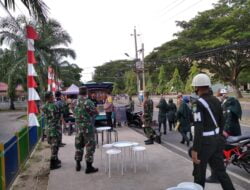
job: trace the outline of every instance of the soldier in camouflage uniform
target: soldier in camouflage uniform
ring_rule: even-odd
[[[64,143],[62,143],[62,125],[65,125],[65,121],[63,115],[65,115],[67,110],[65,109],[67,109],[67,105],[65,101],[61,99],[61,93],[60,91],[56,91],[55,95],[56,99],[55,105],[57,106],[60,112],[60,117],[61,122],[57,129],[59,134],[59,146],[61,147],[67,145]]]
[[[79,95],[76,106],[74,111],[76,119],[76,126],[75,147],[76,151],[75,153],[76,167],[76,171],[80,171],[81,169],[81,165],[80,163],[82,160],[83,155],[84,147],[86,147],[86,155],[85,153],[86,167],[85,174],[97,172],[99,168],[94,168],[92,165],[94,157],[95,147],[96,146],[94,132],[95,134],[94,127],[92,124],[92,118],[96,113],[97,115],[97,111],[94,104],[87,96],[88,92],[86,87],[82,87],[80,88],[79,89]]]
[[[60,112],[58,108],[54,103],[54,98],[52,92],[48,92],[45,96],[46,103],[42,108],[42,110],[44,114],[47,121],[47,125],[46,127],[48,143],[50,144],[51,148],[51,152],[50,169],[56,169],[61,167],[61,162],[58,158],[59,144],[59,135],[58,130],[57,130],[60,124]]]
[[[147,138],[149,139],[145,141],[146,146],[147,145],[152,144],[154,143],[155,135],[155,131],[152,129],[151,124],[152,126],[153,112],[153,102],[149,97],[149,93],[147,92],[145,92],[145,98],[143,104],[144,114],[143,112],[144,128],[144,132]]]

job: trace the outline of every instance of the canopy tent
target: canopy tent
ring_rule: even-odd
[[[68,89],[62,92],[62,94],[69,95],[75,95],[79,94],[79,87],[73,84],[68,88]]]

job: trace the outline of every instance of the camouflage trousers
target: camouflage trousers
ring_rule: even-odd
[[[60,124],[61,125],[57,127],[57,131],[59,135],[58,140],[59,138],[59,144],[63,143],[62,142],[62,125]]]
[[[86,147],[86,149],[85,160],[92,163],[94,159],[94,154],[96,145],[94,133],[77,132],[76,136],[75,137],[75,160],[78,161],[82,161],[82,159],[84,151],[84,147]]]
[[[147,138],[150,139],[155,137],[155,132],[152,128],[151,126],[152,124],[152,119],[144,119],[144,132]]]
[[[59,145],[59,141],[58,137],[54,136],[49,136],[48,139],[48,143],[50,144],[51,150],[51,160],[57,160],[58,158]]]

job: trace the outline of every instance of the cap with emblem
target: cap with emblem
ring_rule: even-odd
[[[220,94],[227,94],[228,93],[226,89],[221,89],[220,92]]]

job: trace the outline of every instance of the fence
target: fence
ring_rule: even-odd
[[[30,154],[39,140],[42,134],[42,132],[44,125],[44,120],[43,116],[38,118],[40,126],[25,127],[20,130],[12,137],[6,142],[2,143],[0,143],[0,190],[5,190],[9,188],[11,184],[14,180],[17,175],[20,168],[24,165]]]

